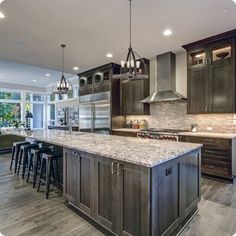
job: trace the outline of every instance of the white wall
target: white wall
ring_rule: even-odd
[[[3,89],[10,89],[20,91],[24,91],[35,92],[42,93],[40,92],[44,93],[46,92],[46,88],[44,87],[35,86],[27,85],[29,86],[24,85],[9,83],[4,82],[0,82],[0,88]]]

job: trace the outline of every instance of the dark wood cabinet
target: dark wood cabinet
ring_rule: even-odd
[[[203,143],[202,154],[202,160],[201,171],[203,175],[230,181],[232,182],[236,173],[235,168],[236,170],[235,164],[236,158],[234,150],[235,150],[235,144],[236,144],[234,139],[213,138],[203,137],[181,136],[180,141],[186,142],[197,143]]]
[[[96,220],[98,222],[109,230],[118,233],[118,223],[117,225],[118,219],[118,196],[117,179],[115,175],[111,171],[112,164],[112,160],[101,157],[95,159],[94,177],[95,177],[94,199],[95,202],[94,217]]]
[[[140,101],[149,96],[149,80],[144,80],[146,81],[139,80],[141,81],[135,81],[123,82],[121,83],[122,97],[122,114],[125,115],[148,115],[149,113],[149,104],[141,103]]]
[[[235,95],[235,81],[236,77],[235,68],[235,51],[236,29],[231,31],[193,43],[182,46],[187,50],[188,64],[187,63],[188,71],[188,83],[187,87],[188,101],[188,114],[211,113],[232,113],[236,112]]]
[[[81,96],[88,95],[96,93],[100,93],[104,92],[111,91],[112,87],[113,80],[112,78],[113,74],[117,74],[120,70],[120,66],[118,64],[110,63],[109,64],[103,65],[79,74],[78,73],[79,79],[79,85],[80,83],[79,94]],[[116,88],[119,89],[119,87]]]
[[[64,149],[64,183],[65,181],[64,188],[64,196],[66,200],[70,202],[74,205],[79,208],[88,215],[92,215],[92,211],[91,211],[93,203],[92,198],[92,190],[93,186],[92,175],[92,163],[93,159],[91,155],[89,154],[68,149]]]
[[[200,149],[153,167],[147,167],[108,158],[101,156],[71,150],[64,148],[64,196],[67,201],[71,203],[80,210],[88,215],[98,223],[116,235],[125,236],[134,236],[175,235],[185,223],[195,213],[200,197],[200,176],[199,167],[201,159],[200,153]]]
[[[206,66],[199,66],[201,67],[189,69],[188,76],[188,84],[187,95],[188,99],[187,106],[188,113],[207,113],[207,93],[206,88],[207,90],[207,80],[206,80],[208,72]]]
[[[101,157],[97,157],[95,160],[95,168],[94,170],[96,182],[95,187],[95,219],[105,227],[119,235],[147,235],[147,230],[145,225],[142,224],[142,211],[146,208],[142,209],[142,199],[146,193],[144,184],[147,184],[142,179],[142,167],[126,163],[114,161]]]
[[[141,103],[140,101],[149,96],[149,79],[145,79],[147,80],[126,81],[122,81],[121,84],[121,98],[122,114],[125,115],[149,115],[149,104],[145,103]],[[149,60],[145,59],[143,59],[147,67],[147,68],[149,72]]]

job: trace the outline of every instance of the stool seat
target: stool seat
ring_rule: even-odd
[[[58,159],[63,157],[62,153],[51,152],[50,150],[50,152],[46,152],[42,154],[40,171],[39,178],[39,182],[37,191],[41,190],[40,189],[41,183],[45,183],[46,185],[46,189],[45,196],[46,194],[46,199],[48,199],[50,189],[51,179],[51,173],[53,176],[54,182],[56,182],[53,164],[53,161],[55,161],[56,165],[56,169],[57,181],[59,185],[60,183],[59,172],[58,163]]]

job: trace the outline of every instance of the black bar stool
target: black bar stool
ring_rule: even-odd
[[[19,157],[18,166],[17,175],[19,175],[21,167],[22,164],[22,179],[24,179],[26,167],[28,163],[29,156],[31,155],[30,150],[33,148],[39,147],[38,144],[27,144],[25,145],[21,145],[20,149],[20,153]]]
[[[46,184],[46,190],[45,195],[46,193],[46,199],[48,199],[50,189],[51,179],[51,173],[52,175],[54,180],[54,184],[56,182],[53,164],[53,161],[55,161],[56,165],[56,169],[57,181],[60,186],[59,170],[58,165],[58,159],[62,158],[63,154],[61,153],[49,152],[42,154],[41,165],[40,170],[38,187],[37,191],[39,192],[40,188],[42,182]]]
[[[29,144],[30,143],[26,141],[23,141],[19,142],[15,142],[13,143],[12,152],[10,167],[10,171],[12,168],[12,166],[15,160],[15,166],[14,170],[16,174],[17,169],[18,157],[19,159],[20,146],[25,144]]]
[[[40,157],[42,153],[46,152],[50,152],[51,150],[49,146],[43,146],[41,147],[32,148],[31,150],[31,154],[29,158],[28,170],[26,182],[29,182],[30,175],[32,175],[33,179],[33,187],[34,189],[37,181],[37,175],[39,172],[40,161],[41,161]]]

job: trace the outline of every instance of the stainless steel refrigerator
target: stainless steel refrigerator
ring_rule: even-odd
[[[111,130],[111,120],[110,105],[110,101],[98,101],[96,102],[89,102],[80,104],[79,121],[80,125],[79,125],[81,133],[82,132],[90,132],[106,134],[110,134]]]

